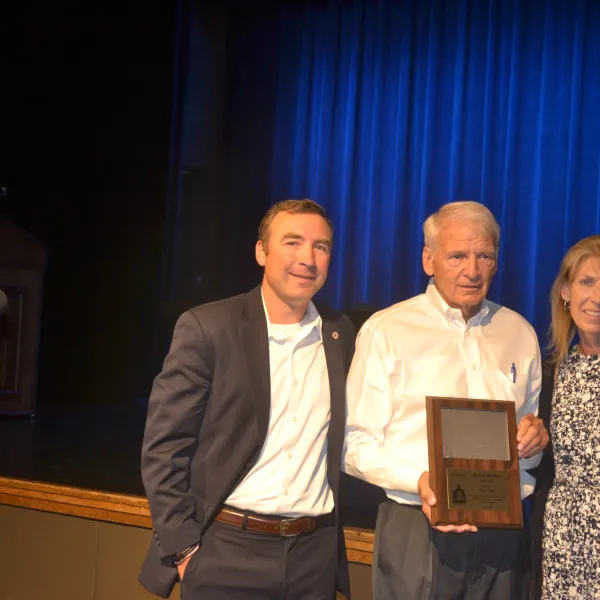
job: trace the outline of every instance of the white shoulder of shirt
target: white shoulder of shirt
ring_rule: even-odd
[[[530,337],[538,345],[538,338],[534,328],[524,317],[515,311],[491,301],[487,300],[488,305],[490,309],[489,313],[493,319],[497,319],[496,326],[507,328],[510,333],[517,335],[524,335]]]
[[[426,294],[420,294],[376,312],[365,322],[361,328],[360,332],[387,329],[388,325],[399,326],[403,324],[414,326],[414,319],[420,316],[430,318],[443,315],[430,301]],[[494,326],[506,328],[514,335],[525,335],[538,345],[538,337],[533,327],[525,318],[515,311],[492,301],[486,300],[489,310],[489,314],[494,321]]]
[[[427,299],[425,294],[421,294],[408,299],[376,312],[367,319],[361,328],[361,332],[385,328],[391,323],[396,324],[404,319],[404,317],[412,316],[416,313],[421,312],[425,315],[429,312],[424,305]]]

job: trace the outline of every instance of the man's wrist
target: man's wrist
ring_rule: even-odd
[[[176,566],[182,563],[191,556],[198,550],[199,546],[199,541],[185,548],[181,551],[173,555],[173,562]]]

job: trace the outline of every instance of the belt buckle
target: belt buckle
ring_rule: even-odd
[[[283,537],[294,537],[298,535],[298,533],[287,533],[286,530],[286,525],[294,523],[297,519],[282,519],[280,523],[280,535]]]

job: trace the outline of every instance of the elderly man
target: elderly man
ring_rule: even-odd
[[[458,202],[445,205],[424,222],[425,244],[422,257],[425,272],[432,277],[426,293],[397,304],[372,316],[360,331],[347,385],[348,405],[345,463],[346,472],[384,488],[388,498],[379,508],[374,559],[374,596],[376,600],[456,599],[507,600],[521,597],[521,577],[525,566],[525,533],[521,530],[485,530],[469,525],[431,527],[430,510],[437,500],[429,485],[425,397],[429,395],[514,400],[517,414],[522,499],[532,493],[535,481],[526,471],[538,464],[549,437],[540,419],[536,418],[541,380],[540,352],[535,331],[519,314],[485,299],[497,267],[500,229],[489,209],[476,202]]]
[[[353,352],[354,330],[349,318],[311,301],[327,278],[333,240],[332,226],[323,208],[310,200],[290,200],[274,205],[261,220],[255,258],[264,269],[263,283],[249,293],[191,309],[179,318],[165,364],[152,389],[142,452],[142,474],[156,534],[139,578],[151,592],[168,597],[179,573],[182,600],[263,600],[287,598],[314,600],[334,600],[336,586],[349,597],[348,573],[343,536],[337,512],[345,415],[345,377]]]

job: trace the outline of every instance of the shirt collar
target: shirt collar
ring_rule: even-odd
[[[296,340],[307,335],[314,329],[316,329],[320,339],[322,336],[322,319],[313,302],[309,302],[306,313],[300,322],[292,324],[275,324],[270,321],[264,298],[261,291],[261,297],[266,318],[268,335],[269,339],[280,341],[289,341]]]
[[[432,304],[448,321],[456,323],[465,323],[460,309],[450,307],[443,298],[437,289],[434,277],[431,277],[426,291],[426,294]],[[470,319],[468,324],[475,326],[480,325],[485,316],[490,312],[488,300],[484,299],[477,314]]]

